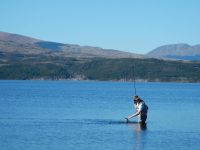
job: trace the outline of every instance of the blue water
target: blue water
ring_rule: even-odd
[[[149,107],[149,112],[146,126],[142,126],[136,123],[137,119],[132,119],[133,123],[128,124],[124,123],[124,117],[134,112],[131,97],[134,91],[133,83],[115,82],[90,82],[68,81],[0,81],[0,150],[64,150],[100,150],[104,149],[109,150],[153,150],[157,149],[170,150],[186,150],[190,149],[195,150],[200,150],[200,144],[200,84],[184,83],[136,83],[137,93],[145,100]]]

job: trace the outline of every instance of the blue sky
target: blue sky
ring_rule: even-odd
[[[193,45],[200,44],[200,21],[199,17],[200,13],[200,0],[0,0],[0,31],[15,33],[29,36],[45,40],[73,44],[96,46],[111,49],[115,49],[143,54],[161,45],[177,43],[187,43]]]

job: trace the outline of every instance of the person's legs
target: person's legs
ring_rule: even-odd
[[[143,115],[139,115],[139,119],[138,122],[141,123],[145,123],[147,118],[147,115],[141,114]]]

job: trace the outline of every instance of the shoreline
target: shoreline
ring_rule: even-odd
[[[122,82],[128,82],[126,83],[130,82],[134,83],[134,80],[126,80],[122,79],[118,80],[96,80],[82,79],[78,78],[62,79],[63,78],[58,79],[44,78],[34,78],[32,79],[0,79],[0,81],[75,81],[79,82],[77,81],[84,82],[120,82],[124,83]],[[180,80],[174,81],[168,81],[156,80],[152,81],[154,80],[151,81],[143,79],[136,79],[135,82],[138,83],[198,83],[196,84],[200,83],[200,82],[184,81],[178,81]]]

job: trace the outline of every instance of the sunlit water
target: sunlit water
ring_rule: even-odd
[[[124,122],[124,117],[134,112],[131,97],[134,94],[133,83],[115,82],[89,82],[67,81],[0,81],[0,149],[5,150],[94,150],[151,150],[159,149],[166,150],[186,150],[190,149],[195,150],[200,150],[200,84],[174,83],[136,83],[137,93],[145,100],[149,107],[149,112],[146,126],[142,126],[136,123],[137,119],[135,117],[129,125]]]

